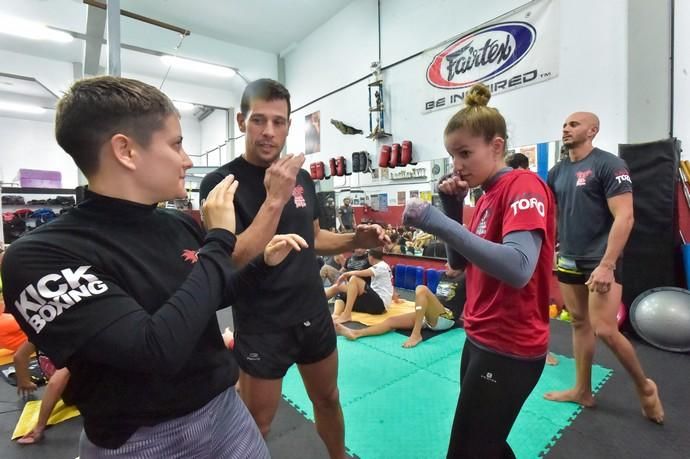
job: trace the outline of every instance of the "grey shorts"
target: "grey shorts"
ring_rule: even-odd
[[[270,454],[257,426],[246,407],[237,394],[234,387],[230,387],[199,409],[184,416],[152,426],[139,428],[128,440],[125,444],[116,449],[101,448],[93,444],[82,430],[79,447],[79,458],[84,459],[127,458],[133,459],[154,458],[197,458],[242,459],[251,458],[270,459]]]

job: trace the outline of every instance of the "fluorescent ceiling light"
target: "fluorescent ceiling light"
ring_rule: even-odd
[[[10,111],[22,113],[37,114],[43,114],[46,110],[39,106],[8,102],[0,101],[0,110],[6,111]]]
[[[194,104],[185,102],[177,101],[173,101],[174,106],[181,112],[190,112],[194,110],[196,106]]]
[[[23,19],[9,16],[0,15],[0,33],[36,40],[44,40],[62,43],[70,43],[74,38],[68,33],[51,29],[41,24]]]
[[[227,67],[178,57],[168,55],[164,55],[160,58],[165,64],[176,68],[209,75],[227,78],[234,76],[236,72],[231,68]]]

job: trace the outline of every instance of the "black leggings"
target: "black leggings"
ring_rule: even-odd
[[[507,442],[507,438],[523,404],[539,380],[545,364],[545,358],[537,360],[522,360],[504,356],[483,350],[466,339],[462,355],[460,375],[461,389],[453,424],[447,458],[492,459],[515,458],[514,454]]]

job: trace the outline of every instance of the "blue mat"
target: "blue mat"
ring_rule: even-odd
[[[382,458],[444,458],[446,451],[459,390],[459,363],[465,336],[463,329],[455,329],[408,350],[401,347],[406,338],[396,333],[364,338],[353,342],[338,337],[339,361],[339,385],[346,426],[346,443],[349,453],[364,459]],[[509,441],[518,459],[536,458],[546,453],[581,410],[580,406],[570,403],[555,403],[543,400],[542,393],[571,386],[574,381],[574,360],[560,355],[560,364],[554,367],[547,366],[539,382],[525,404],[509,436]],[[313,410],[300,378],[297,368],[293,366],[283,381],[283,398],[313,422]],[[593,386],[596,392],[611,375],[611,370],[595,365],[592,372]]]

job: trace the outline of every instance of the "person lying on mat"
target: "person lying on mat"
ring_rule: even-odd
[[[368,262],[371,266],[365,269],[345,272],[337,279],[336,284],[325,289],[327,298],[337,297],[334,307],[333,319],[335,323],[343,323],[351,320],[352,311],[373,314],[383,314],[392,300],[393,294],[392,274],[389,265],[383,261],[383,252],[381,248],[368,249]],[[369,286],[364,278],[372,278]]]
[[[456,323],[460,323],[466,297],[465,290],[465,274],[460,270],[454,270],[448,267],[438,284],[436,295],[431,292],[427,286],[419,285],[415,291],[415,311],[391,317],[380,323],[361,329],[351,329],[341,324],[336,323],[336,333],[350,340],[355,340],[362,337],[379,335],[387,333],[393,330],[412,330],[411,335],[401,346],[405,348],[413,348],[422,341],[421,329],[426,328],[435,331],[443,331],[452,328]]]
[[[419,199],[408,201],[403,217],[404,223],[434,234],[447,243],[449,264],[456,270],[466,265],[467,299],[462,317],[466,334],[460,366],[460,394],[451,431],[448,458],[515,458],[507,438],[522,407],[543,372],[549,336],[549,294],[555,234],[555,201],[547,185],[535,173],[507,168],[505,161],[507,136],[506,121],[496,108],[486,106],[492,94],[485,85],[476,84],[464,95],[465,106],[451,117],[444,131],[444,144],[453,161],[454,171],[439,182],[439,192],[444,212]],[[479,200],[469,228],[462,226],[463,203],[469,189],[482,186],[485,193]]]

